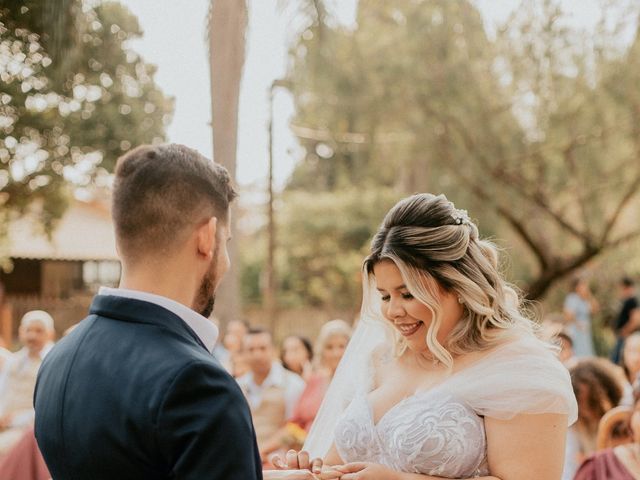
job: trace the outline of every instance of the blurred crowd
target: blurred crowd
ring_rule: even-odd
[[[563,480],[640,479],[640,308],[634,281],[626,277],[619,282],[619,303],[616,316],[611,326],[616,339],[609,358],[595,356],[592,319],[600,307],[591,292],[586,279],[576,279],[564,302],[562,318],[543,324],[543,334],[559,346],[559,358],[569,370],[579,409],[579,419],[570,429],[567,441]],[[335,319],[324,324],[316,339],[312,340],[300,335],[289,335],[278,343],[269,329],[254,327],[238,319],[227,323],[213,354],[237,381],[251,408],[261,456],[266,469],[271,467],[269,460],[274,453],[301,448],[312,425],[328,387],[351,337],[351,327],[346,321]],[[20,350],[12,352],[0,344],[0,477],[21,480],[48,479],[49,475],[38,451],[33,432],[33,412],[32,400],[38,369],[42,360],[54,343],[54,321],[47,312],[38,310],[27,313],[21,320],[19,328]]]
[[[608,358],[595,356],[592,319],[600,307],[590,290],[589,283],[585,278],[575,278],[572,290],[565,298],[562,322],[550,322],[545,325],[548,336],[554,339],[560,348],[560,358],[569,370],[574,391],[578,404],[578,421],[570,428],[567,440],[563,480],[628,480],[640,477],[640,309],[634,281],[625,276],[618,282],[619,305],[610,326],[615,336],[615,343]]]
[[[213,352],[237,380],[248,401],[252,415],[261,456],[265,468],[271,468],[269,458],[275,453],[291,449],[300,449],[319,409],[325,393],[350,340],[351,328],[347,322],[337,319],[324,323],[315,342],[297,334],[284,337],[278,348],[270,331],[263,328],[252,328],[246,323],[237,321],[229,322],[222,340]]]
[[[229,323],[214,350],[214,355],[236,380],[244,393],[250,406],[264,467],[270,469],[269,457],[280,451],[301,447],[317,413],[325,393],[351,337],[351,328],[347,322],[336,319],[323,324],[315,343],[300,335],[287,336],[277,346],[271,332],[263,328],[252,328],[244,321],[233,321]],[[33,397],[38,369],[44,357],[54,344],[54,321],[48,313],[39,310],[27,313],[22,319],[19,329],[19,341],[23,347],[14,353],[0,346],[0,478],[16,480],[43,480],[51,478],[36,445],[33,428]]]

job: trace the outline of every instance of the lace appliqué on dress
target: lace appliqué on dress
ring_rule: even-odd
[[[436,395],[437,388],[431,391],[418,393],[404,399],[394,406],[374,425],[373,415],[365,394],[358,395],[346,410],[336,427],[335,436],[336,446],[341,457],[345,462],[368,461],[381,464],[400,472],[434,475],[449,478],[470,478],[489,474],[486,461],[486,442],[484,422],[469,406],[443,391]]]

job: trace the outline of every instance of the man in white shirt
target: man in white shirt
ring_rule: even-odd
[[[6,453],[20,438],[28,427],[32,425],[34,416],[33,397],[38,370],[43,359],[53,345],[52,341],[54,336],[54,322],[52,318],[47,312],[39,310],[29,312],[23,316],[19,329],[19,338],[24,347],[13,355],[6,364],[0,379],[0,455]]]
[[[279,362],[274,360],[275,354],[272,336],[267,330],[255,328],[249,331],[245,338],[244,342],[250,368],[250,372],[239,378],[238,381],[250,405],[261,455],[265,461],[263,449],[280,430],[291,416],[296,405],[305,387],[305,383],[300,376],[285,369]]]

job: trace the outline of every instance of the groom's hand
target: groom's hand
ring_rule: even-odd
[[[312,473],[320,473],[322,469],[323,463],[322,459],[318,458],[311,460],[308,452],[304,451],[297,452],[294,450],[289,450],[286,454],[286,458],[283,460],[279,455],[275,455],[271,458],[271,462],[277,469],[306,469],[312,471]]]
[[[339,479],[343,473],[331,468],[323,470],[323,460],[319,458],[311,460],[308,452],[304,451],[297,452],[294,450],[289,450],[286,454],[284,461],[279,455],[274,455],[271,459],[271,463],[278,469],[282,470],[286,469],[301,470],[305,470],[309,471],[309,479],[322,480]]]

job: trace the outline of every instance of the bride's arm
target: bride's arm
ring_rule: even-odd
[[[568,416],[561,414],[521,414],[509,420],[502,420],[486,417],[485,422],[489,467],[490,471],[502,480],[534,480],[541,479],[560,480],[563,470]]]
[[[553,414],[543,414],[533,415],[521,414],[509,420],[502,420],[486,417],[485,422],[489,468],[494,476],[478,477],[483,480],[537,480],[542,479],[561,480],[567,429],[567,415]],[[442,480],[442,478],[425,475],[395,472],[379,465],[362,463],[356,463],[337,468],[347,473],[340,478],[344,480]]]

